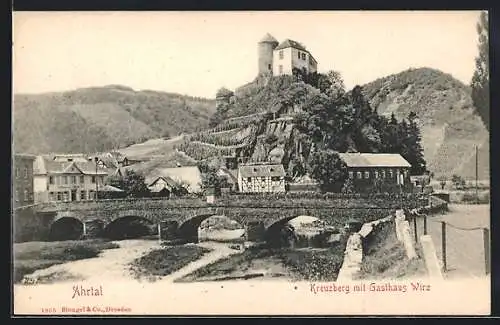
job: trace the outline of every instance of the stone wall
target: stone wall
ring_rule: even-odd
[[[336,281],[350,281],[354,280],[361,270],[363,258],[363,239],[371,234],[384,224],[393,220],[393,215],[386,216],[387,217],[363,224],[360,230],[354,233],[349,237],[344,254],[344,260]]]
[[[37,215],[32,206],[26,208],[22,208],[15,210],[12,216],[13,220],[13,232],[14,242],[37,241],[49,239],[48,238],[50,224],[54,216],[50,215]]]

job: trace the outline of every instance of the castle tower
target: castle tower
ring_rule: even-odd
[[[258,42],[258,75],[272,75],[273,73],[272,69],[273,65],[273,51],[279,44],[277,40],[271,35],[268,33]]]

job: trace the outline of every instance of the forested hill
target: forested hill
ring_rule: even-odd
[[[479,146],[479,179],[489,179],[489,133],[477,114],[472,101],[470,88],[450,75],[434,69],[424,68],[407,70],[400,73],[381,78],[363,86],[363,92],[373,108],[376,108],[379,114],[390,116],[393,112],[397,119],[407,117],[410,112],[415,112],[417,116],[422,135],[422,142],[428,167],[436,176],[457,174],[467,178],[473,178],[475,174],[474,144]]]
[[[15,94],[13,101],[13,143],[15,151],[37,154],[51,152],[91,152],[123,147],[134,143],[141,142],[147,139],[193,132],[207,127],[209,118],[215,110],[215,100],[200,98],[171,93],[145,90],[137,91],[125,86],[112,85],[103,87],[83,88],[72,91],[38,94]]]

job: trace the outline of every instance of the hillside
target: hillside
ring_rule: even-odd
[[[150,139],[187,133],[206,128],[208,124],[208,120],[215,110],[215,101],[211,100],[170,93],[145,90],[137,91],[125,86],[113,85],[104,87],[83,88],[72,91],[38,94],[15,94],[13,101],[13,143],[16,151],[33,153],[62,152],[79,152],[100,151],[123,147]]]
[[[474,145],[479,145],[479,179],[489,179],[489,134],[476,113],[472,101],[469,87],[449,75],[437,70],[425,68],[407,70],[397,74],[378,79],[363,86],[364,92],[372,107],[377,109],[378,113],[388,116],[393,112],[397,119],[406,118],[411,110],[417,114],[422,134],[422,141],[428,168],[438,176],[443,175],[450,176],[455,173],[468,178],[475,178],[475,168]]]

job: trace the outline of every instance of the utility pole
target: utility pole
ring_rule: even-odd
[[[475,145],[475,189],[476,199],[476,203],[479,203],[478,190],[478,147],[479,146]]]
[[[97,177],[98,171],[98,157],[96,156],[94,160],[95,160],[96,167],[95,172],[96,170],[95,174],[95,178],[96,190],[95,199],[97,202],[98,198],[98,175]]]

